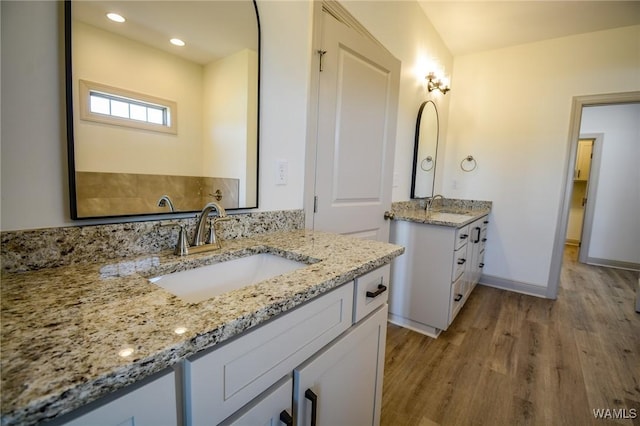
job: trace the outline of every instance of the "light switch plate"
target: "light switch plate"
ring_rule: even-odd
[[[276,170],[276,185],[286,185],[288,182],[288,164],[287,160],[279,160],[277,161]]]

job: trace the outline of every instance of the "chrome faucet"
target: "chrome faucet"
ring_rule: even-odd
[[[213,244],[219,246],[215,228],[215,223],[220,220],[224,220],[228,219],[225,209],[215,202],[211,202],[206,204],[201,213],[198,219],[192,245],[193,247],[201,246],[205,244]],[[212,210],[216,210],[218,217],[212,220],[210,226],[210,232],[208,240],[205,242],[205,228],[207,219]]]
[[[425,209],[426,211],[430,211],[432,207],[433,202],[437,199],[445,200],[444,199],[443,195],[437,194],[430,197],[429,196],[426,200],[426,204]]]
[[[174,206],[168,195],[163,195],[158,201],[157,207],[164,207],[168,206],[171,212],[175,212]]]
[[[221,246],[216,233],[215,225],[217,222],[231,219],[227,215],[225,209],[214,201],[206,204],[197,220],[196,229],[191,246],[187,242],[186,232],[184,224],[180,225],[178,240],[174,253],[181,256],[187,255],[191,253],[197,253],[219,249]],[[217,217],[210,219],[209,232],[207,239],[205,238],[206,230],[206,223],[212,210],[217,211]]]

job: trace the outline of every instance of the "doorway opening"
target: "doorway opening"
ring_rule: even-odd
[[[593,155],[593,148],[595,139],[581,137],[578,142],[578,148],[575,163],[571,202],[569,214],[568,225],[566,240],[567,245],[578,246],[578,251],[581,245],[583,230],[585,208],[588,200],[587,194],[590,181],[589,176]]]
[[[574,97],[572,106],[567,154],[568,161],[565,167],[565,178],[561,208],[559,212],[549,277],[546,298],[557,299],[564,251],[568,232],[570,212],[574,193],[574,180],[577,160],[579,141],[583,135],[581,135],[581,127],[583,115],[583,108],[594,106],[611,106],[619,104],[629,104],[640,103],[640,92],[630,92],[611,94]],[[596,199],[590,196],[589,192],[593,193],[596,179],[593,179],[593,174],[597,169],[592,162],[590,169],[590,180],[589,187],[585,189],[587,193],[584,215],[583,230],[580,237],[582,256],[585,256],[586,239],[594,237],[593,233],[589,234],[589,227],[585,226],[588,221],[589,209],[595,209]],[[618,207],[603,200],[598,204],[613,208]],[[597,137],[592,148],[598,149]],[[627,176],[631,181],[639,176]],[[609,241],[615,241],[615,238],[609,238]],[[634,156],[629,151],[628,156]],[[636,194],[629,194],[633,197]]]

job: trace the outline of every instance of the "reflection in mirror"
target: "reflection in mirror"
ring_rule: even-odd
[[[413,168],[412,177],[411,198],[423,198],[432,196],[435,182],[435,175],[437,160],[437,153],[439,133],[439,121],[437,109],[435,103],[430,100],[425,102],[420,106],[417,117],[415,138]]]
[[[177,212],[199,211],[207,202],[216,201],[226,209],[255,208],[258,202],[259,66],[259,23],[256,3],[251,0],[214,1],[152,1],[65,1],[65,28],[68,144],[71,209],[73,219],[169,213],[168,207],[158,205],[160,197],[169,196]],[[106,18],[108,12],[117,12],[125,21],[117,23]],[[172,37],[184,40],[185,46],[170,44]]]

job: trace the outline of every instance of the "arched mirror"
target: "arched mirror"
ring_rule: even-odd
[[[416,124],[413,166],[411,192],[411,198],[418,198],[431,197],[433,193],[437,160],[437,155],[439,132],[439,121],[437,109],[435,103],[430,100],[421,104],[418,112]]]
[[[260,35],[257,5],[253,0],[213,1],[69,1],[65,1],[65,33],[68,143],[71,214],[73,219],[158,214],[162,213],[199,211],[207,202],[216,201],[226,209],[256,208],[258,204],[258,168]],[[107,13],[116,13],[122,17],[116,22],[107,18]],[[173,203],[158,202],[166,195]]]

